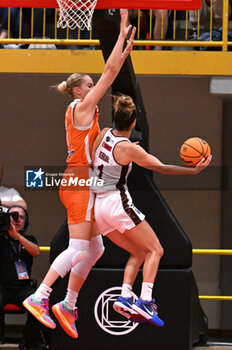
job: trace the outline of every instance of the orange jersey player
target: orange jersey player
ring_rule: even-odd
[[[84,181],[89,179],[91,164],[90,156],[93,142],[99,131],[97,105],[117,76],[125,60],[133,48],[133,41],[136,29],[132,29],[127,45],[124,50],[124,43],[132,25],[127,26],[128,16],[128,10],[121,10],[121,22],[119,36],[103,70],[101,77],[95,85],[89,75],[82,73],[74,73],[57,86],[58,91],[70,94],[73,101],[67,110],[66,119],[67,144],[68,148],[67,168],[63,177],[67,176],[72,182],[72,187],[65,189],[63,184],[60,188],[60,197],[67,210],[69,234],[70,239],[68,248],[57,257],[52,264],[47,274],[36,292],[24,301],[24,306],[41,322],[51,328],[57,327],[49,314],[49,297],[52,290],[51,287],[59,276],[64,277],[71,269],[66,298],[52,307],[52,311],[67,334],[74,338],[78,337],[75,322],[77,318],[77,312],[76,303],[78,294],[92,267],[104,252],[104,246],[102,240],[93,223],[93,194],[87,186],[82,186]],[[75,181],[71,176],[78,177],[79,181],[77,188]]]
[[[67,143],[68,155],[66,161],[68,166],[64,174],[63,179],[67,180],[64,185],[60,185],[60,198],[67,210],[68,220],[69,225],[80,223],[85,221],[89,221],[93,223],[93,210],[94,196],[90,189],[90,187],[85,185],[86,180],[91,177],[91,151],[93,143],[100,131],[98,122],[99,116],[99,111],[96,105],[93,121],[88,126],[78,126],[73,123],[73,116],[75,108],[79,103],[84,103],[79,99],[75,99],[68,107],[65,116],[66,142]],[[78,185],[80,180],[83,180],[83,184]]]
[[[68,151],[68,155],[66,161],[69,166],[75,166],[87,164],[91,164],[91,151],[93,143],[98,134],[99,134],[100,130],[98,122],[99,116],[99,111],[97,106],[96,108],[94,118],[92,123],[85,127],[80,127],[73,125],[73,112],[77,103],[82,103],[82,100],[75,100],[68,106],[65,117],[66,140]]]

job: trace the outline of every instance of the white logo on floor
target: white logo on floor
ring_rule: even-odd
[[[113,287],[106,290],[100,294],[96,301],[94,309],[94,315],[97,322],[100,327],[106,332],[112,335],[116,335],[118,336],[127,334],[133,331],[137,327],[139,323],[132,322],[116,312],[113,308],[113,304],[121,294],[122,287]],[[137,296],[133,293],[133,301],[137,300]]]

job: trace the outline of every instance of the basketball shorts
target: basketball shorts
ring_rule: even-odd
[[[90,172],[88,167],[68,167],[65,172],[62,179],[65,180],[61,184],[59,191],[60,198],[67,211],[68,224],[75,224],[80,223],[84,221],[89,221],[93,222],[94,199],[95,195],[91,190],[90,186],[82,184],[89,178]],[[80,179],[83,182],[79,182]]]
[[[125,230],[130,230],[144,220],[145,216],[133,205],[132,199],[128,191],[121,192],[116,190],[97,194],[95,199],[94,212],[95,221],[97,225],[98,230],[102,235],[106,235],[114,230],[118,230],[120,233],[124,233]]]

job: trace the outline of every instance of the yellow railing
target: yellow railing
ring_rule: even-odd
[[[48,246],[40,246],[40,251],[43,252],[50,252],[50,247]]]
[[[232,255],[232,250],[230,249],[194,249],[192,250],[193,254],[200,255]]]
[[[211,296],[203,295],[199,295],[199,299],[202,300],[217,300],[228,301],[232,301],[232,296]]]
[[[232,250],[230,249],[192,249],[192,253],[195,255],[232,255]],[[50,251],[50,247],[48,246],[40,246],[40,251],[43,252],[48,252]]]
[[[232,250],[230,249],[193,249],[192,251],[194,255],[232,255]],[[199,299],[202,300],[215,300],[228,301],[232,301],[232,296],[215,296],[199,295]]]
[[[223,23],[222,40],[218,41],[212,40],[213,20],[213,13],[212,2],[211,2],[209,26],[210,37],[209,41],[190,40],[189,10],[185,12],[185,17],[181,21],[177,19],[179,13],[183,15],[183,11],[173,11],[173,20],[172,39],[165,40],[164,35],[164,18],[162,14],[161,23],[161,35],[159,40],[146,39],[142,39],[141,34],[141,11],[138,10],[137,19],[137,37],[133,46],[139,46],[145,49],[149,49],[149,47],[155,47],[162,46],[174,48],[174,47],[191,48],[198,47],[221,48],[222,51],[228,51],[228,47],[232,45],[232,41],[228,42],[228,32],[229,4],[229,0],[223,0]],[[8,31],[7,38],[0,38],[0,44],[38,44],[71,45],[84,46],[82,45],[95,46],[99,46],[99,40],[92,37],[97,35],[91,31],[88,34],[88,39],[83,39],[83,32],[79,30],[74,31],[57,29],[57,10],[53,10],[52,18],[49,21],[49,25],[47,22],[46,15],[47,9],[43,9],[43,23],[41,23],[41,38],[34,38],[34,13],[35,9],[31,8],[30,11],[29,19],[27,19],[27,26],[28,28],[26,38],[23,34],[22,27],[24,19],[23,16],[23,9],[20,7],[20,13],[19,38],[11,38],[11,22],[10,24],[11,11],[9,7],[8,12]],[[147,24],[147,38],[153,38],[153,29],[154,20],[153,11],[149,10],[149,20]],[[183,38],[177,36],[179,22],[184,22],[185,26],[182,31]],[[200,35],[200,28],[201,24],[200,19],[200,12],[198,11],[197,36],[198,40]],[[46,35],[48,25],[52,26],[51,38],[47,40]]]

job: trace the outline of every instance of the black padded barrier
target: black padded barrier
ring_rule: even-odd
[[[70,350],[74,349],[87,350],[113,350],[135,348],[138,350],[150,350],[154,349],[165,350],[175,349],[182,350],[188,350],[192,349],[192,344],[198,342],[201,337],[205,339],[207,332],[207,328],[205,323],[201,321],[204,317],[198,298],[198,292],[191,269],[171,269],[159,270],[155,285],[154,294],[157,300],[159,315],[165,322],[165,326],[161,328],[155,326],[149,323],[142,324],[127,334],[123,335],[115,335],[109,334],[99,326],[95,319],[94,312],[95,304],[100,294],[109,288],[120,286],[122,281],[123,273],[123,269],[98,269],[94,268],[91,272],[82,290],[78,299],[78,305],[79,319],[76,324],[79,334],[79,339],[73,339],[66,334],[58,324],[56,329],[51,331],[49,349],[52,350]],[[51,303],[53,304],[63,299],[67,283],[67,277],[63,280],[58,280],[55,285],[51,298]],[[126,320],[122,316],[118,315],[112,308],[113,299],[109,306],[109,317],[110,322],[117,320]],[[140,294],[141,272],[134,285],[134,292]],[[98,316],[101,320],[102,315],[107,313],[100,311]]]
[[[232,237],[231,233],[232,221],[231,211],[232,207],[232,157],[231,153],[232,141],[231,135],[232,121],[231,116],[232,104],[231,100],[226,99],[223,103],[223,134],[222,138],[223,142],[222,155],[222,193],[221,226],[221,249],[227,249],[232,246]],[[220,281],[221,295],[231,295],[232,285],[231,273],[232,257],[230,256],[221,256]],[[221,302],[221,328],[224,330],[231,330],[231,325],[232,303],[227,300]]]

